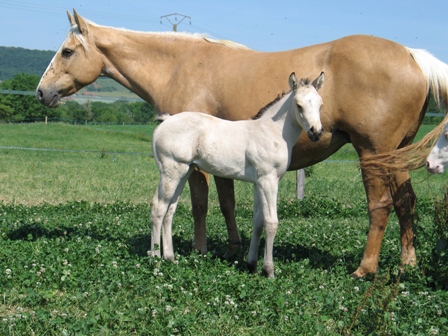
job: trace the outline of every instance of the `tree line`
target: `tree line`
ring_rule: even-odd
[[[50,108],[43,105],[39,102],[35,96],[30,95],[0,94],[0,122],[31,122],[47,120],[65,121],[77,123],[93,122],[94,123],[130,124],[135,123],[144,124],[153,121],[156,114],[156,112],[152,106],[145,102],[135,102],[131,103],[123,101],[118,101],[113,103],[95,102],[88,101],[84,104],[80,104],[74,101],[67,101],[56,108]],[[20,73],[11,78],[0,83],[0,90],[35,91],[41,77],[31,74]]]
[[[63,121],[77,123],[95,123],[130,124],[134,123],[143,124],[148,123],[153,121],[156,115],[155,109],[149,104],[145,102],[135,102],[131,103],[123,101],[117,101],[113,103],[95,102],[88,101],[84,104],[80,104],[74,101],[68,101],[56,108],[51,108],[41,105],[35,96],[27,95],[0,94],[0,122],[31,122],[42,121],[46,119],[52,121]],[[31,74],[19,73],[12,78],[0,83],[0,90],[35,91],[41,77]],[[437,124],[441,122],[443,118],[436,116],[432,117],[426,116],[423,121],[424,124]],[[441,113],[432,97],[429,102],[428,112]]]

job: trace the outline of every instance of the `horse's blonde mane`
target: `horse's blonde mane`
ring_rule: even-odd
[[[108,26],[99,25],[87,19],[83,19],[90,25],[101,28],[115,29],[120,31],[133,33],[145,35],[158,35],[168,37],[178,38],[185,39],[204,40],[210,43],[218,44],[234,49],[251,49],[244,45],[233,41],[227,40],[219,40],[209,37],[205,34],[201,33],[175,32],[174,31],[160,32],[149,32],[132,30],[124,28],[120,28]],[[77,26],[72,26],[70,33],[73,33],[73,36],[77,37],[84,47],[86,47],[85,41]]]
[[[203,36],[203,39],[207,41],[208,42],[213,43],[220,44],[233,49],[251,49],[246,46],[230,40],[216,40],[212,38],[206,37],[208,36]]]

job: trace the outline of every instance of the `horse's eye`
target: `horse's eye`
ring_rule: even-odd
[[[296,104],[297,107],[300,113],[303,109],[302,106],[298,104]]]
[[[447,139],[448,141],[448,132],[445,132],[445,139]]]
[[[66,58],[68,58],[73,55],[74,51],[68,48],[66,48],[62,50],[62,56]]]

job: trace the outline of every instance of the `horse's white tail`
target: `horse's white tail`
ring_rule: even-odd
[[[159,113],[154,119],[154,121],[161,123],[162,122],[169,118],[171,115],[167,113]]]
[[[361,168],[368,170],[374,175],[382,175],[396,171],[405,171],[414,170],[423,167],[426,162],[426,158],[434,144],[440,136],[444,129],[444,125],[448,123],[448,65],[442,62],[425,50],[417,49],[407,48],[410,54],[418,65],[427,81],[427,86],[428,94],[432,94],[436,103],[446,114],[442,122],[426,135],[418,142],[392,152],[378,154],[371,157],[361,159]]]
[[[425,50],[407,48],[413,58],[421,69],[427,81],[429,90],[430,90],[437,104],[446,111],[447,110],[448,94],[448,65],[442,62]]]

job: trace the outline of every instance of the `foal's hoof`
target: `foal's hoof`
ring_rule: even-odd
[[[274,275],[274,268],[268,267],[270,268],[263,268],[263,275],[267,278],[272,278],[276,277]]]

